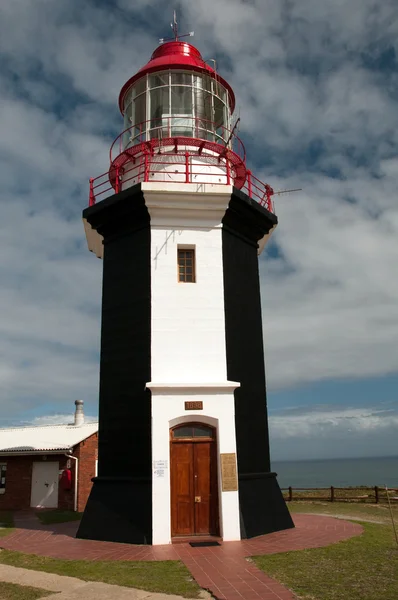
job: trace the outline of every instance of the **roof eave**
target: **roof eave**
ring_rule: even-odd
[[[33,455],[56,455],[73,452],[73,446],[68,448],[62,448],[46,450],[38,450],[4,451],[0,450],[0,456],[10,456]]]

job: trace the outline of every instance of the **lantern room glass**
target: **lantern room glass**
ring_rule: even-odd
[[[230,135],[229,131],[231,118],[227,91],[217,79],[205,74],[171,70],[146,75],[135,83],[126,94],[124,102],[124,124],[123,149],[153,139],[161,140],[174,137],[183,137],[204,139],[224,145],[229,141]]]

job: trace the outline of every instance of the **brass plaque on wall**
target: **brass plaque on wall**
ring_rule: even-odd
[[[237,467],[236,462],[236,453],[226,453],[220,455],[221,459],[222,491],[237,491],[238,489]]]
[[[185,410],[203,410],[203,402],[201,401],[186,401],[185,404]]]

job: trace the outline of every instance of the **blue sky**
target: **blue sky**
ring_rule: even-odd
[[[396,0],[324,0],[196,0],[175,2],[181,29],[196,31],[193,40],[206,59],[217,58],[218,69],[234,88],[241,120],[239,134],[245,143],[250,169],[276,189],[303,188],[302,192],[276,199],[279,225],[269,249],[260,262],[272,455],[276,459],[397,454],[398,400],[398,243],[397,175],[398,171],[397,65],[398,11]],[[0,426],[68,420],[76,398],[83,398],[88,416],[97,414],[101,283],[101,264],[86,248],[80,213],[87,203],[87,179],[106,171],[109,146],[123,127],[116,103],[121,85],[148,60],[159,38],[169,34],[172,8],[165,0],[115,0],[111,2],[36,0],[5,0],[0,6],[0,127],[1,183],[0,260],[0,367],[1,401]]]

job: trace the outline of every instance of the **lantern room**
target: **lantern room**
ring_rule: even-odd
[[[199,190],[198,185],[231,185],[243,191],[273,212],[272,197],[273,190],[253,175],[246,167],[246,155],[244,145],[236,134],[239,119],[234,119],[235,97],[231,85],[217,73],[215,60],[205,62],[198,49],[186,42],[176,39],[162,44],[155,49],[148,63],[126,82],[119,95],[119,107],[124,119],[123,129],[110,148],[110,167],[106,173],[90,180],[90,206],[109,195],[120,192],[139,183],[155,182],[188,185],[193,189]]]
[[[120,95],[120,106],[124,119],[125,135],[123,141],[123,149],[127,148],[148,140],[175,137],[199,138],[222,143],[228,142],[231,119],[231,110],[234,106],[234,96],[231,89],[202,58],[198,50],[188,43],[180,42],[168,42],[155,50],[149,63],[133,78],[124,87]]]
[[[246,179],[245,156],[244,146],[231,128],[232,115],[235,105],[234,93],[228,83],[217,74],[216,70],[204,61],[199,51],[189,43],[171,40],[158,47],[147,64],[123,86],[119,99],[119,106],[124,118],[124,129],[111,147],[109,180],[116,193],[137,183],[152,181],[183,183],[233,184],[237,187],[242,187]]]

